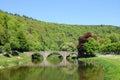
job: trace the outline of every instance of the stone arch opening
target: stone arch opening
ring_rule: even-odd
[[[31,56],[31,61],[34,63],[41,63],[44,59],[43,55],[42,55],[38,53],[33,53]]]
[[[47,57],[47,61],[51,63],[52,64],[58,64],[63,60],[63,56],[58,52],[51,52]]]

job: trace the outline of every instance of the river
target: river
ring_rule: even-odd
[[[50,67],[44,66],[35,66],[36,64],[33,66],[23,66],[8,68],[1,70],[0,71],[0,80],[103,80],[104,78],[104,71],[100,66],[86,63],[82,62],[78,62],[78,65],[64,66],[53,66],[55,67],[51,66],[53,67],[48,66]]]

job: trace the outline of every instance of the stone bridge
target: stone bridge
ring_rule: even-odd
[[[42,55],[44,59],[43,60],[41,63],[37,64],[36,65],[39,66],[63,66],[70,65],[74,65],[74,64],[67,61],[66,57],[70,55],[71,54],[73,54],[77,56],[77,52],[72,52],[58,51],[46,51],[44,52],[23,52],[26,54],[30,55],[30,56],[35,53],[38,53]],[[53,52],[57,53],[63,57],[62,61],[58,64],[55,65],[50,63],[50,62],[47,61],[48,54],[49,55],[53,53]],[[34,64],[31,63],[31,65],[34,65]]]

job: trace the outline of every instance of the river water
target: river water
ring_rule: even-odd
[[[78,65],[66,66],[50,67],[33,66],[23,66],[8,68],[1,70],[0,71],[0,80],[103,80],[104,76],[104,71],[100,66],[86,63],[82,62],[78,62]]]
[[[78,65],[64,66],[52,67],[32,66],[22,66],[9,68],[1,70],[0,71],[0,80],[103,80],[104,76],[104,71],[100,66],[86,63],[82,62],[78,62]]]

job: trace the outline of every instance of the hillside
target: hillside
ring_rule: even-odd
[[[1,9],[0,12],[0,49],[6,49],[7,46],[7,49],[23,51],[39,51],[58,50],[62,50],[75,51],[78,41],[78,37],[83,35],[83,34],[87,32],[91,32],[98,36],[101,43],[105,43],[105,41],[109,41],[112,43],[119,42],[120,40],[120,27],[108,25],[74,25],[62,24],[52,23],[41,21],[31,18],[28,17],[23,15],[24,16],[21,16],[17,14],[13,14],[5,12],[4,13]],[[69,46],[69,50],[68,48]]]

